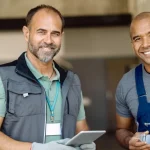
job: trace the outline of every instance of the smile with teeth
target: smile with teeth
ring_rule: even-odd
[[[144,52],[145,55],[149,55],[150,53],[150,51],[146,52]]]

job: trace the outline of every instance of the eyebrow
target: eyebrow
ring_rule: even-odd
[[[45,29],[40,28],[38,29],[36,30],[38,31],[48,31]],[[51,32],[53,33],[57,33],[61,34],[61,31],[57,31],[55,30]]]
[[[45,29],[40,28],[38,29],[36,30],[38,31],[48,31]]]
[[[59,31],[54,31],[56,30],[52,31],[52,33],[62,33]]]

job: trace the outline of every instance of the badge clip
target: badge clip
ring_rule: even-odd
[[[30,95],[28,93],[24,93],[23,95],[24,99],[26,97]]]

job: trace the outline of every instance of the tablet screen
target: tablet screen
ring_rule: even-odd
[[[83,144],[86,144],[91,143],[101,136],[105,133],[107,132],[104,130],[97,130],[95,131],[82,131],[76,135],[66,143],[66,145],[71,146],[71,145],[74,146],[79,146]]]

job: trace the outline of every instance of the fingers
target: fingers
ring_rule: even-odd
[[[96,146],[94,142],[90,143],[92,144],[84,144],[79,147],[83,150],[96,150]]]
[[[77,149],[73,147],[60,144],[58,144],[58,147],[56,144],[55,148],[54,147],[50,147],[50,149],[53,149],[54,148],[56,150],[56,149],[59,150],[75,150]]]
[[[56,141],[58,144],[63,144],[64,145],[71,139],[67,138],[65,139],[63,139]]]
[[[149,131],[145,131],[144,134],[149,134]]]
[[[134,135],[134,137],[138,137],[137,138],[141,135],[145,134],[145,135],[149,134],[149,131],[144,131],[146,132],[136,132]]]
[[[143,147],[146,148],[147,144],[145,142],[141,142],[139,138],[133,137],[129,142],[129,149],[132,150],[137,150],[143,148]]]
[[[137,147],[133,146],[130,146],[129,149],[132,150],[150,150],[148,147],[148,145],[144,145],[144,146]]]
[[[149,136],[146,134],[149,134],[149,131],[144,131],[146,132],[139,132],[135,133],[135,134],[131,139],[129,142],[129,149],[132,150],[150,150],[150,145],[147,144],[146,142],[147,142],[145,138],[142,142],[141,140],[143,139],[140,137],[145,137],[146,135]]]

